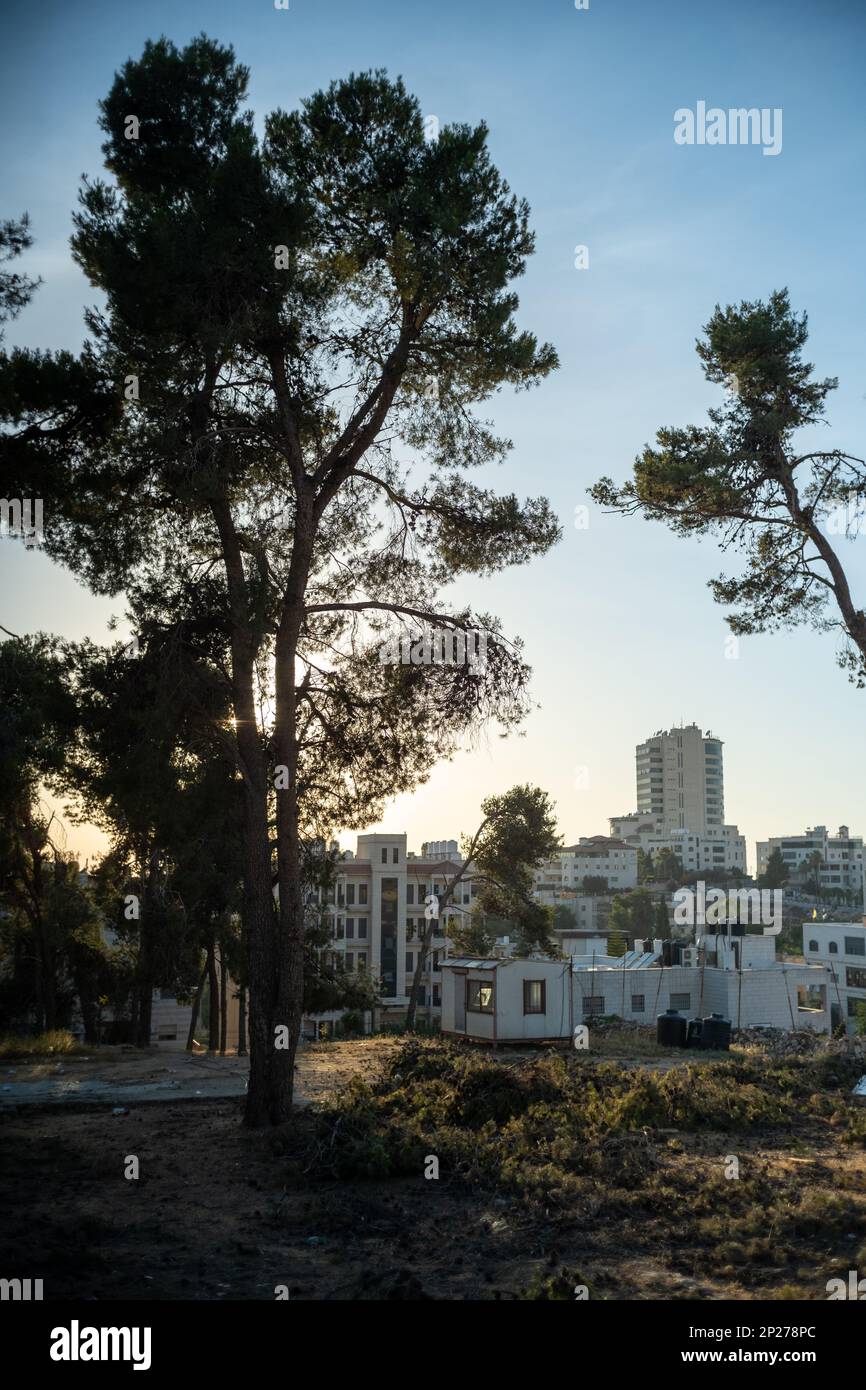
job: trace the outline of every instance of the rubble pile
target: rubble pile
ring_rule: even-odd
[[[794,1032],[775,1028],[745,1028],[733,1032],[732,1041],[739,1047],[758,1048],[774,1058],[784,1058],[798,1056],[813,1056],[819,1054],[866,1059],[866,1037],[845,1037],[829,1039],[810,1030]]]
[[[624,1019],[614,1016],[588,1018],[587,1023],[591,1036],[599,1038],[607,1037],[612,1034],[631,1034],[644,1036],[650,1039],[655,1039],[655,1029],[637,1021]]]

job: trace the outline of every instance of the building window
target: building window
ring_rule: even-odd
[[[812,952],[817,952],[819,948],[817,940],[812,939],[809,943],[809,950]]]
[[[396,865],[399,861],[399,851],[397,847],[394,847],[392,851],[392,863]]]
[[[367,917],[357,918],[357,933],[359,939],[367,939]]]
[[[344,935],[344,924],[342,920],[338,920],[337,924],[336,933],[337,939],[343,939]]]
[[[477,980],[466,979],[466,1011],[492,1013],[494,993],[493,984]]]
[[[546,982],[542,980],[524,980],[523,985],[523,1015],[536,1014],[544,1014],[546,1010]]]
[[[350,939],[354,938],[355,932],[355,920],[352,918],[347,918],[346,925],[346,937]]]
[[[441,1007],[441,986],[434,983],[432,991],[432,1001],[434,1007]]]
[[[347,905],[355,905],[355,883],[348,883],[346,887],[346,899]]]
[[[421,1007],[426,1006],[426,986],[420,985],[418,992],[418,1003]]]
[[[669,1007],[674,1010],[683,1011],[689,1010],[691,1006],[691,1000],[690,993],[672,993],[670,997],[670,1002]]]
[[[605,1004],[604,995],[599,996],[586,996],[583,1002],[585,1016],[602,1016],[605,1011]]]
[[[368,886],[366,883],[358,884],[358,901],[359,905],[367,905],[368,901]]]
[[[387,864],[387,847],[381,847],[381,863]]]
[[[838,944],[834,941],[829,942],[829,954],[838,954]]]
[[[365,970],[367,965],[367,952],[359,952],[356,958],[358,971]]]
[[[633,994],[631,997],[631,1006],[632,1012],[639,1013],[645,1012],[645,996],[642,994]]]
[[[844,953],[847,955],[853,955],[862,956],[866,955],[866,934],[862,937],[850,937],[846,936],[844,939]]]
[[[406,897],[407,904],[414,905],[414,884],[408,881],[407,886],[407,899]]]
[[[846,967],[846,988],[862,989],[866,990],[866,969],[855,967]]]
[[[847,1013],[850,1018],[859,1018],[862,1013],[866,1013],[866,999],[859,999],[855,997],[849,997],[847,1001]]]
[[[398,954],[399,879],[393,878],[382,878],[381,887],[380,930],[381,934],[380,953],[380,973],[385,989],[386,996],[393,997],[397,992]]]
[[[406,952],[406,971],[411,973],[414,969],[414,952]]]

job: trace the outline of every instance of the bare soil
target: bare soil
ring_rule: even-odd
[[[0,1232],[0,1275],[43,1278],[45,1299],[273,1300],[277,1286],[286,1286],[292,1300],[419,1299],[475,1300],[512,1299],[557,1272],[591,1286],[592,1296],[612,1299],[825,1298],[825,1279],[842,1267],[855,1268],[863,1230],[829,1232],[804,1240],[801,1268],[775,1267],[765,1253],[759,1265],[715,1257],[725,1232],[698,1241],[689,1227],[677,1238],[677,1210],[637,1213],[606,1200],[605,1191],[571,1212],[530,1210],[512,1197],[479,1193],[447,1178],[288,1185],[278,1132],[250,1132],[241,1125],[242,1096],[189,1095],[187,1087],[209,1074],[242,1082],[243,1059],[185,1059],[178,1054],[138,1055],[91,1064],[75,1059],[61,1077],[109,1081],[140,1088],[140,1100],[118,1116],[110,1103],[24,1104],[0,1117],[0,1197],[5,1215]],[[836,1142],[828,1127],[807,1126],[785,1138],[754,1135],[736,1145],[741,1162],[783,1182],[807,1182],[815,1192],[855,1194],[866,1212],[866,1154]],[[314,1105],[355,1074],[374,1076],[396,1044],[374,1039],[308,1046],[299,1059],[299,1098]],[[672,1191],[682,1182],[684,1197],[702,1171],[716,1173],[731,1145],[730,1135],[667,1135],[660,1140]],[[154,1100],[148,1089],[165,1079],[165,1066],[181,1068],[168,1079],[182,1079],[183,1096]],[[131,1155],[139,1159],[139,1179],[124,1177]],[[625,1065],[646,1065],[646,1058],[631,1057]]]

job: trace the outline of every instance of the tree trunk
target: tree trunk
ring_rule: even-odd
[[[413,1031],[416,1024],[417,1007],[421,984],[431,942],[438,926],[438,917],[427,920],[420,942],[417,960],[412,982],[406,1016],[406,1027],[408,1031]]]
[[[220,1053],[224,1057],[226,1053],[227,1033],[228,987],[228,975],[224,952],[221,945],[220,952]]]
[[[300,845],[298,821],[295,662],[295,650],[300,621],[300,608],[290,622],[282,626],[277,642],[277,705],[279,713],[275,741],[277,765],[287,771],[282,775],[287,784],[277,791],[277,822],[279,901],[276,950],[277,988],[274,1025],[285,1025],[288,1031],[288,1047],[275,1049],[271,1036],[271,1071],[269,1089],[269,1116],[272,1124],[283,1123],[290,1117],[293,1099],[295,1056],[301,1029],[303,1006],[304,942],[303,894],[300,876]]]
[[[84,1042],[89,1045],[96,1045],[98,1041],[98,1018],[99,1014],[96,991],[87,971],[80,969],[73,972],[73,979],[78,997],[83,1027]]]
[[[217,1053],[219,1045],[219,992],[218,975],[215,956],[215,943],[212,937],[207,947],[207,963],[209,994],[209,1033],[208,1050],[212,1053]]]
[[[204,988],[207,977],[208,966],[207,961],[203,967],[197,988],[194,996],[191,1017],[186,1046],[186,1051],[192,1051]]]
[[[274,742],[277,766],[285,770],[277,791],[277,863],[280,900],[276,944],[277,989],[273,1024],[288,1026],[288,1047],[276,1049],[271,1033],[271,1071],[268,1090],[270,1123],[279,1124],[290,1118],[293,1096],[295,1058],[303,1017],[305,923],[299,830],[297,717],[296,656],[298,640],[304,616],[304,599],[315,531],[311,483],[297,495],[292,556],[283,609],[276,640],[275,661],[276,712]]]
[[[248,818],[245,830],[244,877],[244,923],[249,945],[248,969],[250,1070],[244,1123],[252,1127],[266,1125],[270,1120],[269,1099],[270,1064],[273,1050],[276,973],[275,934],[275,913],[271,882],[270,853],[265,800],[260,818],[253,815],[254,807],[248,806]]]
[[[247,1056],[246,1033],[246,988],[240,987],[238,997],[238,1056]]]
[[[271,855],[268,827],[268,788],[265,759],[258,728],[255,695],[254,670],[256,653],[242,553],[226,496],[214,501],[212,510],[220,536],[228,588],[231,617],[232,695],[238,756],[244,787],[243,873],[243,928],[248,954],[248,980],[250,1011],[250,1070],[244,1119],[253,1128],[269,1123],[269,1094],[277,979],[274,906],[271,876]]]
[[[146,1048],[151,1044],[153,994],[155,986],[154,935],[154,913],[156,893],[156,881],[158,870],[158,852],[153,848],[147,857],[147,871],[142,886],[141,916],[139,926],[139,952],[136,983],[137,1011],[137,1022],[133,1041],[137,1047]]]

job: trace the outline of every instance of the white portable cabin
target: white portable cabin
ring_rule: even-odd
[[[557,1041],[570,1038],[573,1030],[570,961],[517,958],[452,958],[442,961],[442,989],[441,1030],[444,1035],[497,1044],[530,1041]]]

